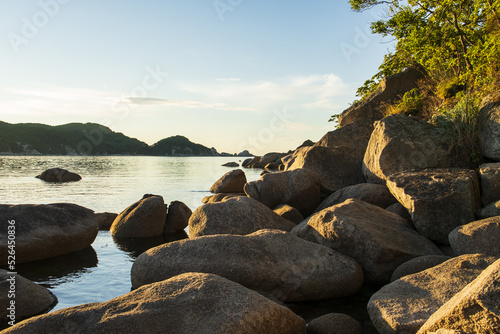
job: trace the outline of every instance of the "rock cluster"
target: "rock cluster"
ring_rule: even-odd
[[[29,319],[6,331],[19,333],[73,332],[82,326],[95,333],[148,331],[152,332],[194,333],[203,328],[203,333],[306,333],[305,321],[282,303],[317,302],[327,299],[354,297],[369,286],[378,288],[366,305],[371,323],[379,333],[500,333],[500,247],[500,143],[500,103],[487,100],[480,111],[486,118],[481,134],[483,155],[494,162],[480,166],[479,172],[455,166],[445,137],[436,127],[412,117],[392,115],[382,119],[384,105],[399,98],[426,75],[412,66],[400,74],[386,78],[371,97],[347,110],[339,117],[342,128],[328,133],[317,143],[308,142],[289,153],[272,153],[244,160],[242,168],[265,168],[268,172],[258,180],[247,182],[244,171],[239,169],[228,172],[209,189],[215,193],[193,212],[179,201],[165,205],[162,196],[146,195],[117,216],[109,230],[116,239],[158,237],[189,226],[189,239],[166,243],[149,249],[136,258],[131,270],[132,292],[104,303],[86,304]],[[97,230],[96,216],[89,210],[69,205],[56,205],[39,210],[34,206],[0,206],[0,215],[31,223],[20,229],[26,240],[27,261],[54,255],[45,248],[56,249],[62,240],[64,249],[78,250],[92,242]],[[309,333],[362,333],[366,322],[349,313],[346,305],[346,312],[330,313],[309,322]],[[7,244],[0,244],[0,258],[7,259]],[[70,234],[69,225],[85,232],[83,236]],[[6,232],[8,222],[2,220],[0,226]],[[44,248],[34,241],[44,238]]]

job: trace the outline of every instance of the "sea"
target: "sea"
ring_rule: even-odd
[[[223,167],[223,163],[234,162],[241,163],[244,158],[238,157],[157,157],[135,156],[0,156],[0,204],[34,204],[73,203],[93,210],[97,213],[104,212],[119,213],[147,194],[161,195],[167,204],[175,200],[183,202],[193,210],[202,204],[201,199],[212,194],[208,191],[213,183],[233,168]],[[130,269],[136,257],[149,248],[184,237],[190,232],[186,229],[186,234],[168,239],[159,238],[135,239],[128,242],[117,241],[112,238],[109,231],[100,231],[91,248],[84,251],[46,260],[24,264],[17,264],[16,269],[19,274],[49,289],[58,299],[58,303],[52,311],[81,304],[106,301],[131,291]],[[83,176],[81,181],[60,184],[48,183],[34,177],[47,169],[55,167],[63,168]],[[244,169],[248,181],[259,180],[261,170],[255,169]]]

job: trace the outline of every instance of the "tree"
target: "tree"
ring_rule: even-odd
[[[500,71],[500,0],[446,0],[442,1],[432,0],[409,0],[405,3],[397,0],[385,1],[363,0],[349,0],[351,8],[356,11],[362,11],[378,5],[386,5],[388,10],[388,19],[373,22],[371,26],[372,32],[386,36],[392,36],[397,42],[395,51],[386,56],[377,74],[362,87],[358,91],[358,95],[365,96],[372,91],[373,83],[388,75],[396,73],[408,66],[415,63],[422,65],[437,82],[446,85],[451,83],[466,85],[471,89],[483,92],[488,91],[498,79]]]

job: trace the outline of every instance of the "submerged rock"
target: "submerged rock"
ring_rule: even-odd
[[[99,334],[120,333],[146,333],[150,334],[163,333],[189,334],[196,333],[218,334],[223,333],[233,334],[242,333],[278,333],[303,334],[306,330],[305,321],[287,308],[274,303],[261,295],[238,284],[218,276],[200,273],[186,273],[164,281],[144,286],[127,294],[102,303],[91,303],[60,310],[27,320],[7,329],[4,333],[28,333],[32,334],[59,333],[79,333],[83,332]]]
[[[202,272],[216,274],[255,290],[285,302],[318,300],[353,295],[361,288],[363,281],[363,272],[356,261],[329,248],[300,239],[286,232],[274,230],[262,230],[246,236],[232,235],[218,235],[201,237],[169,243],[151,249],[140,255],[133,264],[131,272],[132,284],[134,288],[154,282],[161,281],[182,273],[191,272]]]
[[[0,324],[7,325],[11,320],[15,323],[27,318],[47,312],[57,304],[57,299],[55,295],[46,288],[31,281],[17,274],[13,274],[0,268],[0,305],[3,305],[0,309]],[[10,298],[9,291],[13,291],[14,297]],[[12,308],[11,301],[16,302]]]
[[[81,180],[82,178],[81,176],[75,173],[69,171],[65,169],[57,168],[53,168],[45,171],[36,177],[44,181],[49,182],[72,182]]]
[[[15,262],[19,263],[30,262],[57,256],[82,250],[90,246],[94,241],[98,233],[98,227],[95,214],[92,210],[73,204],[63,204],[33,205],[0,205],[0,248],[0,265],[6,265],[8,258],[8,230],[15,230],[16,253]]]

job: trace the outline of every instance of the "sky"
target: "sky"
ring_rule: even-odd
[[[12,123],[34,122],[55,125],[77,122],[99,123],[150,144],[172,135],[182,135],[197,143],[216,148],[220,152],[238,153],[246,149],[255,154],[294,149],[308,139],[317,141],[327,132],[335,129],[335,124],[328,121],[331,115],[342,113],[354,101],[357,88],[375,74],[385,55],[395,47],[391,41],[369,32],[369,23],[386,16],[383,7],[360,13],[352,12],[347,0],[272,1],[256,0],[105,0],[46,0],[30,1],[0,0],[0,121]]]

